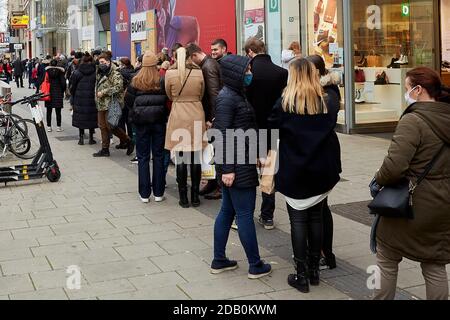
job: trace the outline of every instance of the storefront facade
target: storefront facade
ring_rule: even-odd
[[[317,54],[324,58],[329,69],[340,74],[342,79],[341,91],[343,99],[339,116],[339,131],[347,133],[357,133],[393,131],[406,107],[404,82],[407,71],[418,66],[427,66],[439,71],[442,60],[450,61],[450,34],[446,36],[448,20],[444,16],[450,16],[450,0],[444,0],[251,0],[238,0],[238,51],[241,52],[246,39],[251,36],[258,36],[267,43],[269,53],[275,63],[281,65],[281,52],[289,47],[291,42],[296,41],[301,43],[303,56]],[[449,73],[443,71],[443,79],[450,78],[450,62],[448,62]],[[442,22],[442,36],[440,32],[439,18]]]

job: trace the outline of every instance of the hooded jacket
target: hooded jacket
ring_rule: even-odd
[[[70,90],[73,100],[73,126],[82,129],[93,129],[97,128],[97,114],[98,114],[95,101],[96,66],[93,64],[81,64],[76,71],[72,74],[70,84],[71,82]]]
[[[50,82],[50,92],[51,100],[45,103],[45,107],[59,108],[63,108],[64,102],[64,95],[67,87],[66,80],[64,74],[64,69],[60,67],[54,67],[48,66],[50,67],[46,67],[46,73]]]
[[[252,142],[246,139],[245,143],[227,140],[230,138],[227,133],[227,129],[240,130],[247,132],[256,131],[256,118],[254,110],[246,98],[244,88],[244,79],[246,71],[250,63],[249,58],[233,55],[228,55],[221,60],[222,76],[224,87],[220,92],[217,98],[216,107],[216,116],[213,127],[221,132],[222,136],[223,144],[216,140],[214,144],[216,151],[217,164],[216,167],[219,177],[219,181],[222,181],[221,175],[226,174],[235,173],[236,177],[233,187],[238,188],[249,188],[259,186],[258,176],[256,166],[256,148],[254,148],[255,155],[250,154],[251,145],[256,146]],[[228,156],[233,152],[233,160],[228,161]],[[239,161],[242,157],[244,161]]]
[[[107,75],[102,75],[99,71],[97,72],[95,90],[95,97],[98,111],[108,111],[111,105],[113,97],[118,100],[123,108],[124,102],[124,97],[123,78],[115,64],[111,63],[111,67]],[[99,92],[102,92],[103,96],[100,98],[96,97]]]
[[[408,108],[399,123],[387,156],[380,170],[376,175],[377,183],[384,186],[397,184],[402,178],[407,178],[415,182],[443,146],[447,144],[446,148],[427,177],[416,190],[413,199],[414,220],[381,218],[377,233],[377,240],[380,244],[410,260],[427,263],[450,264],[450,106],[444,103],[436,102],[417,102]]]

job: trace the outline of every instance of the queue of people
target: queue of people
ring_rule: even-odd
[[[250,37],[245,46],[246,57],[230,54],[223,38],[211,43],[211,56],[196,44],[179,44],[158,54],[147,52],[139,58],[134,68],[128,58],[115,65],[110,52],[97,52],[77,56],[69,65],[69,89],[73,111],[73,126],[79,129],[80,145],[84,144],[85,130],[89,130],[89,144],[95,144],[94,131],[100,127],[102,149],[93,157],[110,157],[110,136],[115,135],[121,140],[116,149],[123,149],[130,156],[136,147],[136,161],[138,165],[138,197],[144,203],[165,201],[167,171],[171,160],[175,163],[180,208],[199,207],[201,195],[210,200],[223,199],[214,227],[214,254],[210,273],[217,274],[237,269],[238,263],[227,255],[227,242],[234,222],[248,261],[248,279],[259,279],[272,273],[272,266],[261,259],[254,219],[258,187],[262,178],[273,181],[273,190],[262,194],[263,201],[258,222],[267,230],[274,230],[275,192],[283,196],[291,224],[291,235],[295,272],[287,276],[288,285],[304,293],[320,283],[321,269],[335,269],[337,264],[333,249],[333,219],[327,200],[340,180],[342,171],[341,148],[335,129],[341,104],[340,77],[327,69],[321,56],[302,57],[298,43],[293,43],[286,53],[285,69],[275,65],[268,54],[264,42]],[[399,262],[404,258],[421,262],[427,285],[427,296],[431,299],[448,299],[448,283],[445,267],[450,261],[449,213],[450,158],[449,143],[450,107],[442,102],[441,83],[438,75],[430,69],[418,68],[408,72],[406,81],[408,108],[400,123],[387,157],[371,186],[372,195],[376,196],[384,186],[391,185],[406,177],[414,179],[439,150],[440,156],[426,181],[418,189],[413,205],[416,216],[414,222],[382,218],[378,231],[378,262],[381,272],[381,287],[376,294],[377,299],[394,299]],[[56,111],[58,129],[65,87],[64,72],[55,60],[40,62],[37,71],[37,84],[48,78],[51,83],[52,102],[47,104],[47,120],[50,131],[52,110]],[[215,158],[216,179],[208,182],[201,190],[203,152],[210,143],[225,156]],[[119,103],[123,110],[120,125],[112,128],[108,121],[110,106]],[[241,140],[228,134],[232,132],[268,132],[267,138],[257,133],[256,148],[248,137]],[[265,173],[265,166],[276,161],[278,172]],[[270,139],[275,131],[279,134],[276,140]],[[189,197],[188,175],[191,182]],[[44,65],[44,76],[39,72]]]

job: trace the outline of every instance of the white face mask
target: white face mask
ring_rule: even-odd
[[[418,101],[416,100],[411,98],[411,94],[415,89],[419,87],[420,86],[416,86],[406,93],[405,94],[405,99],[408,106],[410,106],[415,103]]]

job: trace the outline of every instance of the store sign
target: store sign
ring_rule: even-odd
[[[147,39],[147,12],[143,12],[141,13],[132,14],[131,16],[131,41],[142,41]]]
[[[14,50],[23,50],[23,44],[14,44]]]
[[[0,44],[4,44],[9,46],[10,40],[9,34],[4,33],[0,33]]]
[[[408,3],[403,3],[402,6],[402,16],[405,17],[409,17],[410,15],[410,4]]]
[[[367,22],[367,28],[370,30],[381,30],[382,24],[381,15],[381,11],[382,13],[380,6],[376,5],[372,5],[367,8],[367,13],[368,17]]]
[[[12,16],[11,21],[11,27],[15,29],[28,28],[29,20],[29,16],[22,15],[24,16]]]
[[[86,41],[93,40],[94,36],[94,26],[87,26],[82,28],[82,41]]]
[[[280,0],[269,0],[269,12],[272,13],[278,13],[280,11],[279,8],[279,4]]]

